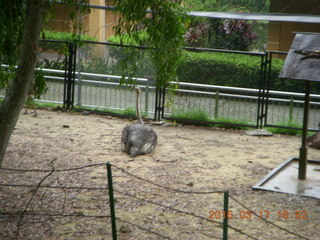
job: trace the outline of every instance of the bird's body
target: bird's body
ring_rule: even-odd
[[[312,135],[307,138],[307,142],[308,146],[313,148],[320,149],[320,132],[318,132]]]
[[[145,154],[149,154],[153,152],[157,143],[157,136],[153,129],[149,126],[144,125],[144,123],[141,117],[139,103],[141,91],[139,87],[135,89],[137,95],[136,98],[136,109],[137,117],[140,123],[127,125],[123,130],[121,140],[122,150],[128,154],[132,157],[139,155]]]
[[[128,125],[123,129],[122,136],[122,147],[123,151],[134,157],[135,156],[143,154],[149,154],[153,152],[157,143],[157,136],[151,127],[145,125],[139,124],[130,124],[132,125]]]

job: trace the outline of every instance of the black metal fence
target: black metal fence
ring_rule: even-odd
[[[154,79],[154,68],[151,62],[150,49],[145,47],[121,45],[116,44],[86,41],[77,47],[71,42],[42,40],[41,45],[42,52],[40,56],[41,63],[48,85],[48,92],[42,96],[41,101],[63,104],[66,109],[77,107],[113,112],[118,111],[125,115],[130,112],[134,116],[134,94],[131,87],[136,84],[142,88],[141,108],[144,116],[157,120],[165,118],[197,124],[216,124],[252,127],[257,128],[272,127],[300,128],[302,124],[304,90],[300,81],[280,80],[278,76],[286,53],[270,51],[265,53],[259,53],[210,49],[184,48],[185,52],[189,59],[178,70],[177,88],[174,94],[166,89],[157,89]],[[319,86],[314,86],[311,96],[311,105],[309,121],[310,130],[317,130],[320,116],[319,110],[320,104]],[[125,67],[121,58],[126,58],[130,60]],[[236,60],[231,64],[226,60],[226,56]],[[0,94],[4,96],[4,89]],[[289,123],[296,123],[292,127]],[[121,76],[127,76],[124,80]]]

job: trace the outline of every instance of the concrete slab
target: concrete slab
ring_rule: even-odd
[[[281,164],[267,175],[255,185],[253,187],[254,190],[265,190],[285,193],[296,194],[303,196],[315,198],[320,199],[320,161],[312,160],[308,160],[307,167],[307,180],[298,180],[298,173],[299,165],[298,158],[292,158]]]
[[[270,132],[264,129],[255,129],[253,130],[244,131],[246,132],[244,133],[250,136],[272,136],[274,135]]]

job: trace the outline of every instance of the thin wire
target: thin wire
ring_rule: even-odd
[[[320,5],[319,3],[318,7],[314,8],[309,14],[312,14],[316,11],[320,9]]]
[[[282,13],[290,7],[295,3],[297,2],[297,0],[293,0],[293,1],[280,11],[280,13]]]
[[[288,233],[298,237],[301,239],[310,240],[310,239],[293,232],[278,225],[266,219],[262,218],[252,210],[250,209],[242,203],[236,199],[231,195],[229,195],[229,197],[240,205],[244,208],[251,212],[254,215],[258,217],[262,220],[266,222],[268,224],[270,224],[275,227]]]
[[[168,190],[177,192],[181,193],[194,194],[206,194],[219,193],[223,193],[226,191],[224,190],[211,191],[205,192],[200,192],[186,191],[178,189],[174,189],[160,184],[154,182],[146,179],[144,179],[131,173],[127,171],[122,168],[112,165],[114,167],[117,169],[118,169],[129,175],[138,179],[142,181],[144,181],[151,184]]]

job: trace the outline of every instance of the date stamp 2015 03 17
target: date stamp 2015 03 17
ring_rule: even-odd
[[[304,220],[308,219],[308,216],[306,210],[293,210],[295,211],[283,210],[273,211],[265,210],[255,211],[255,212],[247,210],[242,210],[237,212],[229,211],[228,212],[222,211],[216,211],[210,210],[209,213],[210,214],[208,218],[217,220],[222,219],[228,218],[229,219],[237,219],[250,220],[256,218],[260,218],[264,219],[275,218],[279,220],[293,220],[295,219],[300,220]]]

